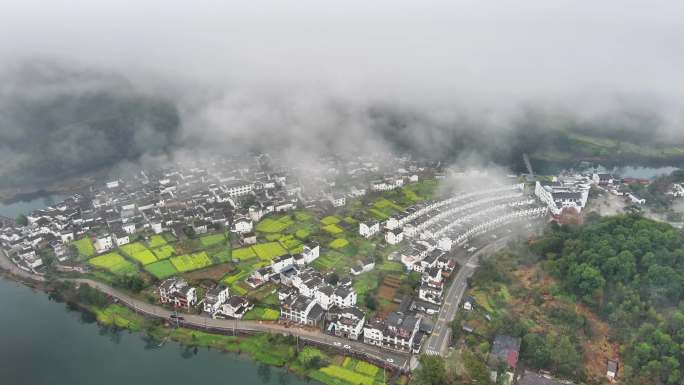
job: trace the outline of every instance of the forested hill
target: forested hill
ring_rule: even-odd
[[[620,216],[605,218],[594,218],[581,227],[570,226],[552,227],[543,238],[533,244],[532,248],[543,256],[548,269],[562,282],[566,291],[573,294],[592,307],[612,325],[614,337],[622,344],[624,352],[621,358],[624,368],[622,382],[626,384],[665,384],[672,385],[684,383],[684,308],[682,301],[684,295],[684,237],[681,232],[666,224],[656,222],[636,216]]]
[[[144,153],[154,155],[168,150],[174,143],[179,128],[179,116],[174,103],[138,92],[126,79],[115,75],[65,69],[49,65],[36,65],[5,71],[0,77],[0,188],[19,186],[38,187],[42,184],[111,166],[122,160],[135,160]]]

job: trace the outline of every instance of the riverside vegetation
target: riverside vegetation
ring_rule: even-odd
[[[181,327],[174,328],[158,319],[153,319],[137,314],[127,307],[111,302],[106,295],[87,285],[74,286],[71,282],[54,282],[49,284],[52,294],[74,306],[94,315],[97,321],[103,328],[143,333],[148,341],[153,344],[161,344],[168,340],[176,341],[186,347],[186,354],[197,353],[198,348],[206,348],[246,355],[262,364],[283,367],[296,374],[313,379],[329,385],[383,385],[389,383],[403,384],[407,382],[407,377],[393,377],[375,365],[314,347],[297,343],[295,337],[276,334],[261,334],[250,336],[235,336],[209,333]]]

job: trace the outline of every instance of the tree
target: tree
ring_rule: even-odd
[[[28,219],[26,215],[25,215],[22,214],[17,216],[15,222],[16,220],[17,225],[22,226],[27,226],[28,224]]]
[[[372,310],[376,310],[378,305],[378,303],[376,299],[372,296],[371,295],[367,295],[365,298],[365,304],[368,309]]]
[[[145,281],[137,275],[128,275],[124,276],[119,276],[114,279],[113,284],[114,286],[121,287],[127,289],[136,293],[140,292],[145,286]]]
[[[550,350],[551,360],[558,373],[567,376],[575,376],[581,364],[581,357],[574,344],[572,343],[567,335],[563,335],[558,338],[554,338],[554,344],[549,346],[552,348]]]
[[[546,337],[544,335],[536,333],[531,333],[524,336],[523,339],[521,349],[521,356],[531,367],[538,369],[547,368],[550,364],[550,355],[549,348]]]
[[[569,272],[569,279],[571,283],[578,291],[581,295],[591,295],[605,286],[605,280],[598,269],[586,263],[581,264],[572,266]]]
[[[326,278],[327,283],[334,286],[335,285],[339,282],[339,275],[336,273],[338,272],[331,272]]]
[[[413,379],[412,384],[419,385],[446,385],[450,383],[449,379],[448,379],[444,362],[440,356],[432,355],[423,355],[419,357],[420,367],[413,372]]]

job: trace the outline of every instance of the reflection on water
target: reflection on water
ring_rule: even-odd
[[[182,385],[197,384],[248,385],[290,385],[319,384],[296,377],[279,368],[261,366],[243,356],[222,353],[216,350],[183,347],[173,342],[168,342],[162,346],[139,334],[120,329],[99,327],[92,316],[79,311],[74,307],[18,284],[0,278],[0,385],[94,385],[147,384]]]

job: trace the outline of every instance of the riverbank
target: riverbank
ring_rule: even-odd
[[[11,280],[0,279],[0,336],[4,349],[0,349],[0,369],[3,385],[93,385],[147,384],[186,385],[190,383],[217,383],[239,385],[305,385],[314,383],[304,378],[293,374],[282,368],[260,364],[243,354],[221,352],[217,349],[192,349],[170,340],[161,345],[144,334],[131,332],[126,329],[100,326],[90,312],[84,312],[56,299]]]
[[[20,276],[5,273],[7,277],[20,280],[65,302],[71,307],[88,313],[105,328],[124,329],[141,334],[145,338],[160,344],[170,341],[176,341],[191,350],[204,347],[248,356],[255,361],[263,364],[281,367],[298,375],[332,385],[382,385],[386,383],[406,384],[408,378],[390,370],[366,362],[369,346],[351,350],[346,354],[340,354],[333,349],[335,337],[305,333],[300,330],[288,330],[281,325],[265,325],[259,322],[218,320],[205,318],[199,323],[191,321],[200,316],[184,315],[188,320],[178,325],[173,325],[168,322],[171,312],[158,309],[152,306],[153,317],[142,315],[145,311],[143,305],[111,288],[103,288],[104,284],[87,280],[49,281],[33,281],[29,273],[15,269]],[[197,330],[202,328],[212,331],[220,331],[221,334]],[[232,324],[232,328],[218,326],[225,323]],[[361,372],[355,371],[357,366],[361,368]],[[355,345],[360,343],[346,342]]]

